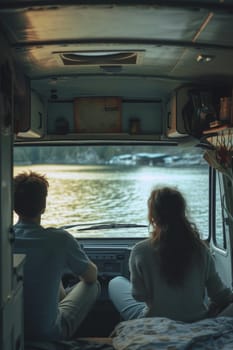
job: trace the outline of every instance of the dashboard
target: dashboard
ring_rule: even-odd
[[[97,265],[99,273],[99,277],[102,279],[110,279],[116,276],[122,275],[128,278],[129,274],[128,267],[128,262],[130,251],[130,249],[116,248],[111,248],[107,247],[107,249],[103,247],[98,248],[85,248],[85,250],[90,259]]]
[[[79,243],[87,254],[90,259],[97,265],[98,269],[98,278],[102,288],[102,293],[101,298],[104,299],[108,298],[107,295],[107,290],[108,282],[113,278],[117,276],[123,276],[129,279],[129,269],[128,265],[130,253],[132,248],[140,239],[117,239],[78,239]]]
[[[128,265],[129,257],[132,247],[141,239],[117,239],[78,239],[79,243],[92,261],[97,265],[99,272],[99,277],[103,279],[109,279],[121,275],[129,278],[129,272]]]

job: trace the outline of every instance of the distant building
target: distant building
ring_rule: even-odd
[[[157,154],[149,153],[137,153],[135,154],[124,154],[112,157],[109,162],[109,164],[124,165],[136,165],[153,166],[161,164],[164,164],[164,160],[167,156],[166,154],[162,154],[156,153]]]
[[[108,163],[108,164],[123,165],[136,166],[134,165],[143,166],[159,166],[163,165],[170,166],[181,166],[200,165],[204,164],[204,162],[202,154],[194,154],[174,155],[170,155],[162,153],[136,153],[134,154],[123,154],[112,157]]]

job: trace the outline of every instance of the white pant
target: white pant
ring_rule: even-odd
[[[92,284],[88,284],[82,281],[76,284],[72,289],[59,304],[59,309],[61,313],[62,335],[64,339],[69,339],[73,337],[82,321],[83,321],[94,304],[96,300],[100,293],[100,286],[99,282],[94,283]]]
[[[147,308],[145,302],[139,302],[134,299],[132,295],[132,285],[129,280],[122,276],[119,276],[112,279],[109,283],[108,290],[110,299],[123,318],[124,320],[128,320],[138,318],[144,317],[145,312]]]

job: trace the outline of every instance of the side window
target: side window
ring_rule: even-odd
[[[215,227],[213,235],[214,243],[216,247],[224,250],[226,249],[226,236],[225,231],[227,228],[225,224],[225,218],[226,214],[224,212],[224,207],[226,206],[224,194],[223,189],[223,184],[221,176],[218,174],[216,174],[216,181],[215,202],[215,216],[214,214],[215,220]]]
[[[188,180],[186,179],[190,178],[191,179],[186,188],[183,192],[186,196],[187,203],[189,210],[189,216],[191,220],[195,223],[199,232],[201,239],[208,241],[210,238],[210,228],[209,230],[210,223],[209,219],[210,187],[210,183],[211,169],[207,164],[203,164],[200,168],[193,168],[191,172],[189,169],[189,173],[185,173],[186,177],[183,181],[182,185],[180,187],[182,191],[182,188]],[[183,173],[186,170],[182,169]]]

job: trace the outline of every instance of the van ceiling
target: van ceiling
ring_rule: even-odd
[[[121,96],[125,98],[164,98],[175,88],[186,83],[227,84],[232,85],[233,73],[233,1],[204,1],[96,1],[16,0],[0,0],[0,28],[6,35],[12,47],[16,60],[25,74],[30,78],[32,87],[46,97],[61,100],[70,100],[79,96]],[[107,60],[108,55],[134,55],[134,61],[120,60]],[[73,60],[73,64],[64,64],[64,57]],[[81,64],[77,63],[79,57],[85,57],[87,61]]]

